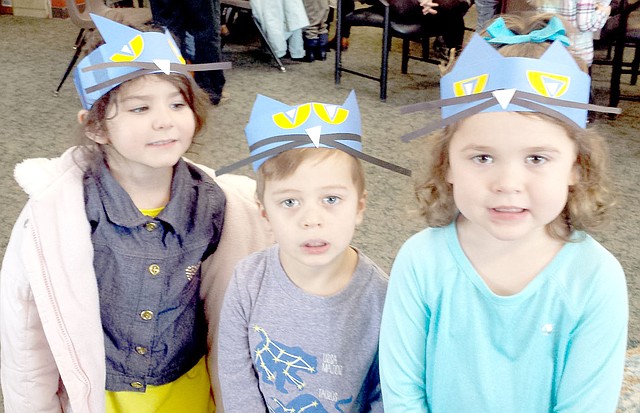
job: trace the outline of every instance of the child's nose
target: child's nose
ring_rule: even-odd
[[[524,182],[523,167],[518,165],[510,164],[505,164],[500,167],[495,169],[493,184],[493,190],[496,192],[505,193],[520,192],[523,190]]]
[[[173,126],[173,115],[172,111],[168,108],[158,108],[154,110],[153,127],[157,129],[164,129]]]
[[[304,210],[301,219],[301,223],[304,228],[309,228],[320,227],[322,224],[322,212],[319,207],[313,206],[307,206]]]

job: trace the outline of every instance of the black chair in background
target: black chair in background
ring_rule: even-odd
[[[594,41],[594,49],[607,49],[607,54],[605,58],[595,58],[592,65],[604,65],[611,66],[610,95],[609,106],[616,107],[620,100],[640,101],[640,95],[621,95],[621,86],[622,75],[630,75],[630,85],[636,85],[640,64],[640,13],[636,13],[640,5],[640,0],[631,1],[625,0],[620,0],[619,3],[612,4],[612,14],[601,31],[600,38]],[[625,49],[628,50],[633,47],[633,56],[631,60],[625,59]]]
[[[354,27],[374,27],[382,29],[381,59],[380,72],[378,76],[344,67],[342,61],[342,51],[340,47],[336,47],[335,66],[335,83],[340,84],[342,72],[348,73],[376,81],[380,83],[380,100],[385,102],[387,95],[388,69],[388,62],[391,43],[393,37],[402,39],[402,54],[401,73],[406,74],[408,70],[408,61],[412,59],[439,65],[440,60],[429,57],[429,40],[438,34],[426,32],[420,23],[411,24],[395,22],[391,17],[390,5],[387,0],[376,0],[377,4],[368,7],[358,8],[345,16],[346,22],[342,21],[342,1],[338,0],[336,16],[336,39],[341,39],[342,33],[342,25],[346,23]],[[410,54],[410,45],[411,41],[423,43],[422,56],[414,56]]]

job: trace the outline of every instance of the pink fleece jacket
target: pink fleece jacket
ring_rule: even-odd
[[[105,412],[105,358],[96,279],[93,267],[93,252],[88,221],[85,212],[81,169],[74,161],[71,147],[59,159],[29,159],[16,166],[14,176],[29,198],[14,227],[5,254],[0,275],[0,322],[1,380],[6,412],[88,412]],[[260,216],[254,199],[255,183],[250,178],[234,175],[225,175],[215,179],[227,197],[224,228],[218,249],[202,266],[202,293],[210,325],[209,340],[209,358],[214,394],[219,390],[217,362],[217,327],[223,295],[236,263],[245,256],[273,244],[273,238],[266,222]],[[214,178],[214,170],[197,165]]]

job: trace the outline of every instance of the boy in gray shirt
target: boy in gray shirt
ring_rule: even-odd
[[[387,275],[368,258],[350,245],[356,226],[363,220],[366,198],[363,167],[357,157],[361,157],[385,167],[407,174],[406,170],[362,154],[360,116],[353,91],[342,106],[312,103],[291,107],[263,96],[258,96],[246,132],[255,168],[258,172],[257,193],[261,214],[270,222],[277,244],[266,250],[249,256],[238,265],[225,296],[220,321],[219,358],[222,404],[225,412],[383,412],[377,358],[379,327],[387,286]]]

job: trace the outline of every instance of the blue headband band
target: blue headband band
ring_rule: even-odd
[[[566,34],[565,29],[559,17],[553,16],[545,27],[541,29],[535,30],[527,34],[517,35],[507,27],[503,18],[496,19],[486,30],[489,36],[485,37],[488,43],[493,44],[505,44],[530,43],[539,43],[559,40],[564,46],[570,46],[570,41]]]
[[[218,70],[231,68],[231,64],[227,62],[199,64],[187,64],[169,32],[144,32],[97,15],[90,15],[105,43],[91,52],[79,62],[73,73],[73,79],[83,107],[87,110],[91,108],[96,101],[113,89],[124,82],[143,75],[159,73],[178,73],[192,79],[190,72],[195,71]]]
[[[408,141],[426,135],[441,127],[446,126],[481,112],[536,112],[545,114],[575,127],[586,128],[587,110],[609,113],[620,113],[620,109],[605,107],[589,104],[590,86],[590,77],[579,66],[560,40],[554,41],[539,59],[520,57],[505,57],[478,35],[474,35],[462,52],[449,73],[443,76],[440,82],[441,100],[419,103],[401,108],[401,113],[410,113],[423,110],[441,108],[442,119],[403,136],[402,141]]]
[[[355,157],[410,177],[412,171],[363,153],[361,139],[361,120],[359,107],[353,90],[342,105],[329,104],[313,102],[291,106],[262,95],[257,95],[245,132],[250,152],[250,157],[217,170],[216,175],[222,175],[252,162],[254,170],[258,170],[265,161],[285,151],[298,148],[315,147],[331,148],[341,150]]]

